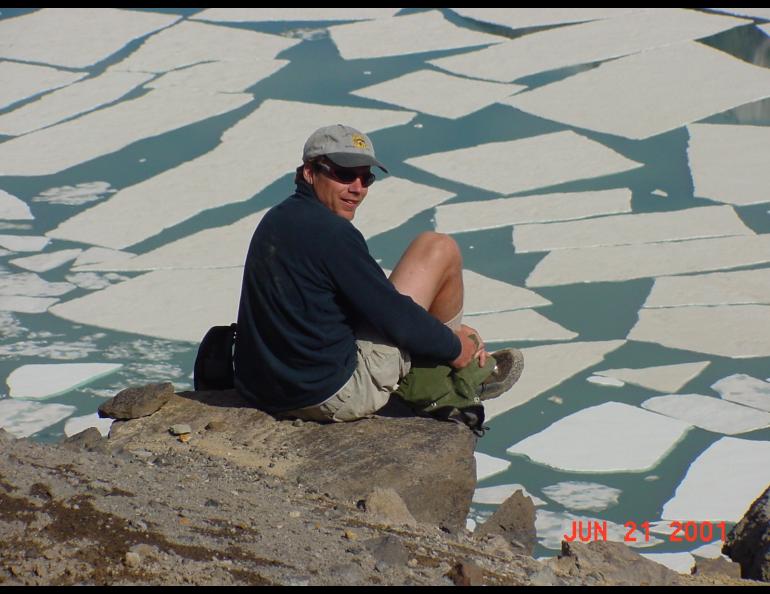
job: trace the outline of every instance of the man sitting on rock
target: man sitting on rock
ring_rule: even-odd
[[[235,385],[240,394],[269,412],[315,421],[350,421],[374,415],[387,401],[409,371],[412,359],[450,365],[452,370],[475,368],[480,374],[475,386],[477,401],[500,395],[518,379],[523,363],[520,352],[512,348],[489,356],[477,331],[461,323],[463,308],[462,256],[456,242],[447,235],[431,232],[420,234],[408,247],[388,279],[370,254],[363,236],[351,223],[375,178],[370,168],[376,166],[388,172],[376,157],[368,136],[343,124],[320,128],[307,139],[295,179],[296,191],[266,214],[253,235],[245,264],[235,350]]]

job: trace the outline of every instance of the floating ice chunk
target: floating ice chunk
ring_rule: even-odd
[[[752,503],[770,484],[770,442],[724,437],[712,445],[693,462],[673,496],[663,507],[662,518],[669,520],[694,521],[716,521],[739,522]]]
[[[21,313],[43,313],[60,300],[53,298],[18,296],[0,296],[0,311],[11,311]]]
[[[611,378],[635,385],[661,392],[677,392],[690,381],[696,377],[708,366],[710,361],[699,362],[631,369],[629,368],[611,369],[593,372],[597,375]]]
[[[718,393],[725,400],[738,403],[758,409],[770,412],[770,383],[752,377],[745,374],[735,374],[724,378],[713,384],[711,388]]]
[[[665,566],[670,569],[681,574],[690,575],[691,571],[695,564],[695,560],[691,553],[685,552],[677,553],[642,553],[641,556]]]
[[[550,251],[561,249],[662,242],[710,237],[744,235],[755,235],[754,231],[747,227],[730,206],[707,206],[671,212],[617,215],[577,221],[558,222],[543,224],[517,225],[513,230],[513,242],[517,253]]]
[[[113,273],[109,273],[104,275],[100,275],[94,272],[84,272],[67,275],[66,280],[83,289],[90,290],[100,290],[110,286],[115,283],[129,280],[129,277],[124,276]]]
[[[242,60],[244,61],[209,62],[173,71],[166,74],[146,85],[149,88],[181,87],[185,88],[204,89],[221,92],[243,92],[250,87],[278,71],[290,62],[283,60]]]
[[[770,172],[766,166],[770,159],[770,128],[763,126],[693,124],[688,127],[689,137],[688,154],[695,195],[726,203],[742,205],[770,202]]]
[[[512,8],[452,8],[451,10],[464,17],[478,21],[508,27],[514,29],[583,22],[610,18],[629,14],[641,10],[636,8]]]
[[[591,192],[561,193],[503,198],[481,201],[458,203],[440,206],[436,210],[436,230],[445,233],[452,233],[499,227],[525,223],[538,223],[585,218],[600,215],[624,213],[631,212],[631,191],[625,188]]]
[[[116,192],[108,182],[95,181],[77,184],[76,186],[69,186],[69,185],[47,189],[32,199],[33,202],[43,202],[53,204],[71,206],[77,206],[103,199],[107,194],[111,194]]]
[[[751,21],[707,14],[691,10],[673,8],[667,9],[657,8],[637,12],[630,16],[624,14],[613,18],[532,33],[486,49],[432,61],[430,63],[454,73],[496,81],[510,81],[541,72],[614,58],[673,44],[709,36]]]
[[[325,8],[318,7],[290,8],[212,8],[204,10],[190,18],[194,20],[225,22],[303,21],[344,21],[365,20],[389,17],[393,16],[401,9],[397,8],[371,8],[367,7]]]
[[[551,302],[532,291],[504,282],[492,279],[469,270],[463,270],[463,280],[465,296],[464,311],[466,315],[480,314],[494,312],[540,307],[551,304]]]
[[[26,203],[14,196],[0,189],[0,219],[7,220],[30,220],[35,219]]]
[[[29,402],[10,399],[0,399],[0,427],[6,430],[17,438],[27,437],[57,423],[71,415],[77,409],[73,406],[58,404],[44,404],[36,402]]]
[[[79,82],[53,92],[32,103],[27,104],[9,113],[0,115],[0,134],[9,135],[19,135],[58,123],[64,120],[84,113],[118,100],[132,90],[151,79],[153,75],[132,73],[106,73],[97,77]]]
[[[521,85],[504,84],[461,78],[429,70],[420,70],[377,84],[353,91],[352,94],[404,107],[413,110],[440,117],[455,119],[468,115],[526,88]]]
[[[535,524],[537,535],[541,545],[550,549],[560,549],[562,539],[573,534],[573,522],[582,522],[583,535],[590,531],[593,540],[596,525],[602,531],[606,525],[607,540],[615,542],[625,542],[626,545],[637,548],[651,547],[663,542],[652,535],[648,541],[637,533],[637,541],[625,541],[625,537],[628,532],[628,528],[622,525],[593,517],[581,516],[563,512],[555,512],[539,509],[536,512],[536,520]]]
[[[605,63],[597,68],[507,99],[503,103],[532,114],[574,126],[636,139],[648,138],[734,107],[770,96],[770,70],[743,61],[705,45],[694,42],[686,42],[669,47],[647,51]]]
[[[67,293],[75,288],[72,284],[63,282],[48,282],[36,274],[32,273],[4,274],[0,273],[0,295],[7,296],[57,297]]]
[[[721,538],[717,537],[717,540],[701,546],[689,552],[693,555],[701,558],[714,559],[722,558],[730,560],[720,552],[724,543],[722,542]]]
[[[64,433],[68,438],[92,427],[98,429],[102,436],[107,437],[111,426],[114,420],[110,418],[100,418],[96,412],[89,415],[76,417],[72,417],[66,421],[64,428]]]
[[[755,18],[766,20],[770,20],[770,8],[760,8],[707,8],[706,10],[723,13]]]
[[[475,452],[474,456],[476,463],[476,468],[477,482],[506,471],[510,466],[512,462],[494,457],[483,453]]]
[[[52,341],[50,336],[41,336],[29,333],[30,340],[0,344],[0,355],[14,358],[27,357],[34,357],[46,359],[71,361],[88,357],[92,354],[102,349],[90,339],[72,342],[58,342]]]
[[[73,300],[52,307],[50,313],[78,323],[161,338],[198,343],[211,326],[231,323],[236,317],[243,271],[241,267],[211,270],[170,270],[154,271]],[[180,295],[184,295],[184,307],[180,307]]]
[[[148,38],[139,48],[123,61],[113,66],[112,69],[151,72],[163,72],[204,62],[218,61],[231,62],[252,62],[255,69],[259,70],[265,66],[259,64],[258,60],[270,60],[283,51],[298,44],[300,40],[289,39],[285,37],[230,27],[225,27],[197,22],[185,21],[166,29]]]
[[[622,490],[596,483],[573,481],[566,481],[542,488],[543,493],[551,499],[570,509],[592,511],[602,511],[617,504]]]
[[[508,484],[475,489],[473,497],[473,502],[483,504],[501,504],[517,491],[522,491],[523,495],[530,498],[535,506],[546,505],[546,502],[530,493],[521,484]]]
[[[731,435],[752,431],[770,426],[770,414],[712,397],[694,394],[677,394],[650,398],[642,403],[642,407],[657,413],[681,420],[709,431]]]
[[[86,76],[84,73],[67,72],[47,67],[16,63],[12,62],[0,61],[0,80],[4,80],[0,92],[0,109],[3,109],[15,103],[47,91],[68,85]],[[1,32],[0,33],[0,47],[3,42]],[[0,23],[0,32],[3,25]]]
[[[770,335],[765,331],[770,325],[770,306],[752,305],[706,307],[697,306],[666,309],[643,309],[639,311],[639,320],[627,337],[630,340],[659,343],[667,347],[736,358],[742,358],[770,356]]]
[[[617,349],[624,344],[624,341],[602,341],[598,342],[581,342],[533,347],[522,349],[525,362],[525,369],[517,383],[506,393],[492,400],[485,402],[485,413],[488,420],[526,402],[551,389],[583,370],[600,362],[605,355]]]
[[[406,163],[450,180],[500,193],[514,193],[546,187],[570,181],[613,174],[637,168],[642,164],[630,160],[602,145],[570,131],[563,131],[510,141],[490,143],[472,147],[407,159]],[[499,171],[506,171],[512,162],[517,164],[517,175],[499,175]]]
[[[385,57],[500,43],[504,38],[486,34],[455,26],[447,20],[437,10],[404,16],[400,16],[365,22],[330,27],[329,32],[341,55],[346,60]]]
[[[770,304],[770,268],[677,277],[665,277],[657,278],[644,305],[645,308],[677,307],[691,305],[726,305],[749,304]]]
[[[68,250],[63,250],[10,260],[10,263],[24,269],[36,272],[44,272],[52,270],[61,266],[66,263],[75,259],[82,251],[81,249],[70,249]]]
[[[73,265],[74,267],[85,266],[105,262],[113,262],[131,259],[135,257],[133,253],[105,248],[94,247],[86,250],[78,256]]]
[[[651,192],[652,195],[660,197],[668,197],[668,193],[665,191],[660,189],[656,189]]]
[[[43,364],[25,365],[14,370],[7,378],[7,383],[10,389],[10,397],[29,400],[41,400],[60,395],[112,373],[121,368],[122,364],[90,363],[71,363],[67,364]]]
[[[122,48],[131,41],[167,26],[179,20],[180,16],[136,11],[105,8],[48,8],[25,15],[3,20],[0,24],[0,56],[22,61],[39,62],[75,68],[86,68],[106,58]]]
[[[33,236],[7,235],[0,235],[0,246],[4,247],[15,252],[32,252],[42,250],[50,241],[47,237]]]
[[[587,381],[594,384],[606,386],[611,387],[622,387],[626,385],[623,381],[610,377],[604,377],[597,375],[593,375],[589,377],[588,376]]]
[[[601,282],[622,281],[640,278],[724,269],[770,262],[770,235],[702,239],[674,242],[593,248],[580,248],[550,252],[540,261],[526,281],[528,287],[552,286],[588,282]]]
[[[204,210],[247,200],[284,175],[293,171],[297,164],[297,149],[318,126],[318,122],[341,121],[351,122],[359,129],[367,133],[384,128],[405,124],[414,117],[414,113],[267,100],[259,108],[226,131],[219,146],[206,154],[131,187],[125,188],[109,200],[71,218],[49,233],[50,236],[120,249],[135,244],[191,217]],[[264,143],[265,138],[281,139],[279,143]],[[158,202],[157,196],[163,196],[162,204]],[[153,217],[144,216],[153,211]],[[292,190],[287,186],[287,196]],[[252,166],[259,161],[260,167]]]
[[[556,323],[549,320],[544,316],[530,309],[509,311],[469,316],[465,318],[466,322],[477,330],[487,343],[507,341],[536,341],[544,340],[565,341],[574,339],[579,335],[567,329]]]
[[[608,402],[582,410],[554,423],[544,430],[521,441],[507,449],[507,453],[525,455],[537,463],[569,472],[643,472],[654,468],[678,442],[690,428],[689,424],[617,402]]]

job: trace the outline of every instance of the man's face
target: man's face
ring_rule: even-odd
[[[304,165],[303,173],[306,181],[312,185],[319,200],[334,213],[348,220],[352,220],[358,207],[367,195],[368,188],[364,186],[365,181],[370,174],[370,167],[341,168],[328,161],[322,161],[316,169],[309,163]],[[349,181],[355,174],[355,178]]]

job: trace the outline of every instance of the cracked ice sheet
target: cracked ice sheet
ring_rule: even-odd
[[[440,12],[431,11],[405,16],[399,16],[371,21],[330,27],[329,32],[343,59],[348,60],[385,57],[444,50],[499,43],[505,40],[501,37],[478,32],[456,26],[444,18]]]
[[[704,10],[708,10],[723,13],[749,17],[762,19],[765,20],[770,20],[770,8],[759,8],[755,7],[753,8],[707,8]]]
[[[594,526],[595,521],[602,525],[605,521],[593,517],[581,516],[563,512],[556,512],[539,509],[536,512],[535,526],[540,544],[546,548],[553,549],[560,549],[565,534],[572,534],[572,523],[576,521],[583,521],[584,530],[587,525]],[[628,527],[606,520],[607,532],[607,541],[624,542],[625,536],[628,532]],[[642,548],[651,547],[664,541],[650,535],[649,541],[645,542],[644,538],[637,538],[637,542],[630,541],[624,543],[630,547]]]
[[[754,378],[745,374],[735,374],[724,378],[713,384],[711,388],[715,391],[725,400],[738,403],[754,408],[770,412],[770,383]]]
[[[571,131],[563,131],[510,141],[489,143],[441,153],[436,153],[409,159],[405,163],[453,181],[499,193],[511,194],[572,181],[614,174],[641,167],[642,164],[629,160],[612,150]],[[508,171],[514,162],[516,175],[499,175],[499,171]]]
[[[507,392],[495,399],[485,402],[485,412],[487,421],[526,402],[551,389],[585,369],[597,364],[608,354],[623,345],[626,341],[601,341],[599,342],[581,342],[533,347],[521,349],[525,359],[525,369],[517,383]]]
[[[700,374],[711,363],[707,361],[699,362],[659,366],[644,368],[625,368],[594,371],[595,375],[613,378],[628,383],[661,392],[676,393],[685,385]]]
[[[0,146],[0,175],[36,176],[55,173],[104,155],[110,154],[140,140],[165,133],[241,107],[253,99],[249,94],[220,94],[192,89],[171,87],[167,89],[155,89],[143,96],[92,112],[75,119],[4,142]]]
[[[641,556],[660,564],[672,570],[681,574],[690,575],[691,571],[695,564],[695,558],[688,552],[680,552],[678,553],[641,553]]]
[[[274,35],[225,26],[220,26],[196,22],[185,21],[156,34],[149,38],[134,52],[123,61],[111,67],[111,70],[152,72],[159,73],[199,63],[216,61],[253,63],[256,68],[261,60],[270,60],[283,51],[298,44],[301,40],[290,39],[279,35]]]
[[[39,62],[74,68],[86,68],[112,55],[133,40],[158,30],[180,20],[180,16],[106,8],[47,8],[26,15],[3,20],[0,24],[0,56],[22,61]]]
[[[0,246],[15,252],[33,252],[43,250],[50,240],[46,237],[36,236],[7,235],[0,235]]]
[[[245,61],[209,62],[170,72],[151,82],[145,87],[152,88],[181,87],[232,93],[244,91],[258,82],[267,78],[290,63],[284,60],[253,60],[249,62]]]
[[[393,17],[401,8],[370,8],[366,7],[332,8],[309,7],[303,8],[286,8],[210,8],[196,14],[190,18],[196,20],[220,22],[254,22],[277,21],[342,21],[365,20]]]
[[[49,236],[120,249],[142,241],[207,209],[247,200],[284,175],[293,171],[301,160],[301,147],[309,135],[318,128],[319,122],[346,121],[366,133],[407,123],[416,115],[411,112],[376,110],[272,100],[267,100],[254,112],[241,120],[223,134],[221,143],[210,152],[133,186],[123,189],[108,200],[63,222]],[[287,183],[286,197],[294,190]],[[275,142],[265,143],[264,138],[272,138]],[[146,212],[153,212],[153,217],[145,217]]]
[[[0,134],[13,136],[20,135],[55,124],[113,102],[119,99],[143,83],[151,79],[151,74],[119,73],[106,73],[94,78],[85,80],[55,91],[33,102],[0,116]]]
[[[682,274],[747,266],[770,262],[770,235],[716,238],[634,245],[580,248],[550,252],[540,261],[527,279],[526,285],[530,287],[554,286],[587,282],[605,282],[622,281],[640,278]]]
[[[604,19],[626,15],[642,9],[636,8],[615,8],[606,7],[602,8],[502,8],[498,9],[490,8],[451,8],[452,11],[464,17],[479,21],[507,27],[515,29],[574,23]]]
[[[12,434],[17,438],[27,437],[55,424],[68,417],[76,410],[74,406],[58,404],[44,404],[36,402],[29,402],[10,399],[0,399],[0,427]]]
[[[649,295],[644,304],[644,308],[664,308],[694,305],[770,304],[770,268],[764,269],[674,277],[665,277],[657,278]]]
[[[566,481],[545,487],[541,490],[545,495],[563,506],[573,510],[602,511],[617,504],[622,490],[596,483],[573,481]]]
[[[0,87],[0,109],[47,91],[68,85],[87,75],[83,73],[67,72],[42,66],[0,61],[0,79],[3,83]]]
[[[5,220],[33,220],[34,218],[27,204],[16,197],[0,189],[0,219]]]
[[[43,364],[25,365],[14,370],[8,377],[6,381],[10,390],[10,397],[29,400],[42,400],[63,394],[114,372],[121,368],[122,364],[90,363],[67,363],[63,364]]]
[[[477,488],[474,492],[472,500],[474,503],[487,504],[502,504],[512,495],[518,491],[522,491],[524,496],[530,498],[535,506],[539,506],[546,505],[546,502],[528,492],[525,487],[519,484],[507,484],[481,488]]]
[[[694,195],[721,202],[742,205],[770,202],[770,171],[766,165],[770,160],[770,126],[692,124],[688,126],[689,138],[687,153],[694,186]]]
[[[452,119],[460,118],[475,112],[526,88],[521,85],[503,84],[457,77],[430,70],[420,70],[381,83],[356,90],[351,94],[396,105],[435,116]]]
[[[612,378],[604,377],[596,375],[592,375],[585,380],[593,384],[611,387],[625,387],[625,382]]]
[[[629,340],[658,343],[667,347],[734,358],[770,357],[770,336],[766,331],[770,324],[770,306],[750,305],[737,305],[735,306],[715,306],[707,307],[697,306],[666,309],[643,309],[639,311],[639,320],[628,335]]]
[[[100,434],[104,437],[108,437],[110,428],[114,420],[110,418],[100,418],[96,412],[92,414],[83,416],[72,417],[67,420],[64,427],[64,432],[67,437],[75,435],[89,428],[93,427],[99,430]]]
[[[770,70],[746,63],[732,56],[696,42],[688,42],[665,48],[652,50],[604,63],[597,68],[507,99],[503,103],[537,116],[574,126],[636,139],[648,138],[732,108],[770,96]]]
[[[79,206],[100,200],[108,195],[116,192],[108,182],[96,181],[80,183],[74,186],[68,185],[51,188],[41,192],[31,200],[34,202],[41,202],[45,203],[69,206]]]
[[[765,490],[770,481],[770,442],[724,437],[712,445],[691,464],[684,478],[677,488],[673,497],[664,505],[661,517],[666,520],[697,521],[717,521],[738,522],[755,499]]]
[[[0,311],[10,311],[20,313],[45,313],[51,306],[60,300],[53,298],[18,296],[0,296]]]
[[[687,423],[617,402],[607,402],[600,405],[584,409],[557,421],[544,430],[521,441],[507,449],[507,453],[525,455],[536,463],[568,472],[587,472],[602,473],[625,472],[644,472],[656,467],[684,436],[691,426]],[[570,447],[563,447],[568,443]]]
[[[128,252],[105,248],[93,247],[83,251],[74,262],[73,267],[85,266],[105,262],[112,262],[126,260],[135,257],[136,254]]]
[[[703,38],[752,21],[676,8],[657,8],[637,12],[632,15],[623,14],[613,18],[532,33],[486,49],[431,61],[433,65],[454,73],[483,79],[508,82],[530,75],[551,70],[610,59],[677,43]]]
[[[517,253],[540,252],[576,248],[584,248],[602,246],[666,242],[713,237],[748,235],[756,235],[754,231],[745,225],[731,206],[706,206],[670,212],[617,215],[577,221],[558,222],[543,224],[528,224],[515,226],[513,230],[513,243]]]
[[[468,315],[541,307],[552,304],[551,302],[532,291],[504,282],[487,277],[469,270],[463,270],[464,293],[465,297],[464,312]]]
[[[770,426],[770,413],[766,413],[717,398],[695,394],[677,394],[650,398],[641,404],[643,408],[669,417],[678,419],[703,429],[717,433],[732,435],[752,431]]]
[[[486,454],[478,452],[474,452],[474,456],[476,464],[476,470],[477,482],[481,481],[485,479],[505,471],[510,467],[511,462],[503,459],[496,458]]]
[[[83,251],[80,249],[71,249],[67,250],[63,250],[10,260],[10,263],[21,268],[35,272],[46,272],[57,268],[70,261],[75,259]]]
[[[485,343],[515,341],[538,341],[542,340],[567,341],[575,338],[579,335],[550,320],[544,316],[530,309],[517,310],[470,316],[465,316],[465,322],[477,330],[484,339]]]
[[[545,194],[540,195],[511,197],[472,202],[457,203],[436,207],[435,230],[444,233],[452,233],[493,228],[526,223],[540,223],[587,218],[599,215],[626,213],[632,212],[631,202],[632,194],[628,188],[601,191]]]
[[[8,274],[0,272],[0,296],[19,296],[42,297],[57,297],[67,293],[73,290],[75,286],[69,283],[61,282],[52,283],[45,280],[36,274],[32,273],[24,273]]]
[[[229,324],[236,318],[243,271],[243,267],[211,270],[186,270],[154,271],[74,300],[56,305],[49,312],[61,318],[83,324],[160,338],[198,343],[211,326]],[[180,294],[185,296],[184,308],[179,307]]]

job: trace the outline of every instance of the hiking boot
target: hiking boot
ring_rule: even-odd
[[[510,389],[520,377],[524,366],[524,360],[523,355],[518,349],[512,348],[496,351],[491,355],[495,360],[496,364],[492,374],[483,381],[479,387],[478,395],[481,400],[487,400],[495,398],[501,395]]]

